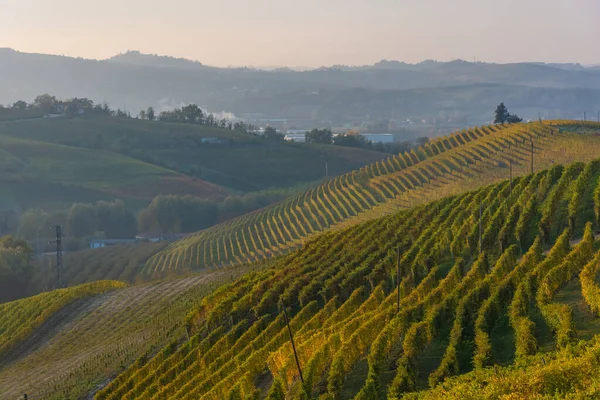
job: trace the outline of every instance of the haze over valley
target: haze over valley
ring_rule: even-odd
[[[600,34],[600,5],[596,0],[456,1],[279,0],[50,2],[45,0],[0,0],[0,399],[370,400],[463,399],[600,399],[600,63],[596,42]]]

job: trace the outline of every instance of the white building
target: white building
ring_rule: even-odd
[[[306,134],[304,133],[289,133],[284,136],[285,141],[292,142],[297,142],[302,143],[306,142]]]

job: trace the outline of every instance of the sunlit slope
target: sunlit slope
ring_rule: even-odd
[[[6,352],[16,346],[24,339],[41,326],[56,313],[61,309],[74,302],[107,291],[125,287],[125,283],[113,281],[99,281],[65,289],[61,289],[41,294],[28,298],[6,303],[0,305],[0,361],[4,357]]]
[[[313,234],[329,229],[366,220],[401,209],[406,208],[504,179],[509,178],[509,164],[513,163],[513,176],[519,176],[531,172],[531,152],[533,143],[534,170],[540,170],[557,163],[591,159],[597,156],[600,146],[600,138],[590,135],[584,137],[558,132],[558,128],[540,123],[507,126],[492,126],[472,129],[434,140],[418,150],[396,156],[326,182],[316,188],[289,200],[203,231],[184,240],[175,243],[149,260],[143,273],[152,276],[161,276],[166,273],[238,263],[249,263],[288,251],[298,246]]]
[[[0,357],[0,399],[21,398],[26,392],[30,399],[69,399],[84,398],[90,392],[102,387],[118,373],[139,359],[153,355],[170,342],[174,346],[185,337],[185,316],[193,306],[216,287],[243,272],[241,268],[231,273],[224,271],[146,285],[132,286],[79,300],[56,311],[53,317],[21,340],[20,351],[11,353],[8,359]],[[54,297],[59,292],[55,291],[40,296]],[[33,298],[20,301],[31,302]]]
[[[474,369],[478,371],[495,364],[505,365],[536,362],[526,358],[541,350],[551,352],[572,346],[577,337],[588,340],[600,332],[600,325],[588,308],[599,310],[600,287],[596,281],[600,259],[592,228],[600,215],[600,161],[557,167],[504,182],[320,235],[297,251],[273,261],[269,268],[247,275],[207,296],[187,318],[190,339],[175,351],[164,351],[147,363],[131,367],[96,395],[97,399],[202,399],[274,398],[367,399],[398,398]],[[565,375],[568,385],[526,388],[523,382],[523,393],[576,388],[578,376]],[[300,380],[282,309],[286,308],[304,378]],[[471,390],[468,383],[462,389],[456,384],[457,398]],[[400,251],[399,277],[396,273],[396,249]],[[580,362],[581,378],[590,378]],[[565,357],[564,352],[547,358]]]

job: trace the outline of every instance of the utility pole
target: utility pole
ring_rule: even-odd
[[[482,202],[480,202],[479,215],[479,252],[481,255],[482,249]]]
[[[397,273],[396,277],[397,297],[397,310],[399,313],[400,305],[400,248],[398,245],[397,250],[397,264],[396,273]]]
[[[534,144],[532,139],[531,141],[531,172],[533,175],[534,171]]]
[[[584,110],[584,122],[586,122],[586,113]]]
[[[62,236],[63,238],[62,229],[62,225],[56,225],[50,228],[56,230],[56,241],[55,239],[56,247],[56,262],[57,284],[56,289],[61,288],[61,268],[63,263],[62,260]],[[49,242],[49,244],[51,243],[53,242]]]
[[[41,259],[42,254],[41,253],[41,232],[39,228],[37,231],[37,250],[37,258],[40,259]]]
[[[329,176],[328,173],[328,163],[326,160],[325,165],[325,177],[327,178]]]
[[[284,317],[287,327],[289,335],[295,358],[296,363],[300,378],[301,381],[304,385],[304,381],[296,349],[295,344],[293,338],[292,332],[290,327],[286,309],[284,304],[282,300],[281,304],[283,309]]]
[[[600,122],[600,111],[599,109],[597,116],[597,122]]]
[[[510,193],[512,193],[513,186],[512,177],[512,159],[509,159],[509,171],[510,189]]]

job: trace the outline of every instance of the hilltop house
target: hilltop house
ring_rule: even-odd
[[[389,133],[362,133],[364,134],[360,134],[368,141],[370,141],[374,143],[390,143],[394,142],[394,138],[393,134]]]
[[[94,249],[103,248],[108,246],[124,244],[130,244],[135,243],[138,241],[135,239],[95,239],[90,241],[89,246],[90,244],[90,249]]]
[[[141,241],[154,243],[165,240],[171,241],[175,241],[186,237],[191,235],[193,233],[182,233],[176,234],[160,232],[161,233],[151,232],[141,233],[136,236],[136,240]]]

